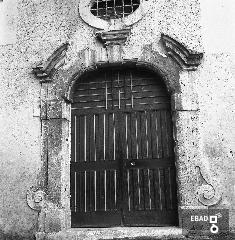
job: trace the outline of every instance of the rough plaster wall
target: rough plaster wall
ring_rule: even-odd
[[[235,203],[234,192],[235,172],[235,124],[235,81],[235,32],[230,30],[235,28],[234,16],[235,12],[235,2],[232,0],[225,1],[221,0],[201,0],[202,12],[202,23],[203,43],[205,51],[204,60],[202,65],[198,73],[198,90],[200,105],[200,109],[202,148],[203,158],[208,161],[210,169],[220,185],[223,192],[223,199],[220,206],[228,208],[232,210],[230,217],[230,227],[235,229],[235,219],[234,215]]]
[[[149,44],[153,43],[156,48],[160,37],[161,33],[167,34],[173,37],[180,42],[182,42],[187,46],[192,49],[200,51],[201,47],[201,40],[199,32],[200,30],[199,18],[200,16],[200,10],[198,0],[187,1],[177,0],[149,0],[148,2],[150,5],[149,10],[143,19],[133,26],[132,35],[128,43],[129,46],[135,46],[132,51],[126,50],[127,57],[136,57],[140,54],[141,48],[144,44]]]
[[[16,35],[17,15],[17,4],[15,4],[15,0],[7,0],[9,1],[4,1],[0,2],[0,20],[1,24],[0,27],[0,45],[9,44],[14,44],[16,41]]]
[[[9,22],[14,22],[13,18],[17,17],[17,24],[14,29],[14,33],[17,37],[17,41],[13,45],[10,38],[4,38],[0,45],[0,87],[1,91],[0,100],[0,190],[0,239],[3,239],[3,234],[9,237],[14,236],[13,239],[20,239],[20,236],[29,237],[37,230],[37,213],[32,210],[27,206],[26,199],[26,192],[29,187],[37,183],[40,170],[42,164],[40,158],[40,127],[39,110],[40,84],[34,77],[31,72],[34,65],[43,59],[47,58],[53,50],[66,40],[69,33],[66,28],[71,25],[73,18],[72,14],[68,17],[69,9],[67,5],[72,1],[18,0],[12,1],[3,1],[7,9],[16,9],[13,14],[7,15],[9,13],[4,11],[8,18]],[[6,29],[5,27],[4,31],[7,35],[12,28]]]
[[[37,173],[39,167],[40,143],[40,124],[39,119],[33,117],[33,103],[38,97],[39,91],[39,87],[35,84],[27,73],[29,67],[22,57],[10,46],[6,46],[1,49],[0,58],[0,65],[1,77],[0,86],[1,90],[0,107],[1,108],[0,121],[1,126],[0,131],[0,142],[1,146],[0,155],[1,162],[0,163],[0,190],[1,194],[0,215],[0,226],[2,231],[10,234],[14,232],[20,232],[24,233],[35,228],[36,220],[36,215],[28,209],[25,199],[26,194],[25,190],[36,181]]]

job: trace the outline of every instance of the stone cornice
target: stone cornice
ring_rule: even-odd
[[[187,70],[192,70],[190,71],[196,70],[201,63],[203,56],[203,54],[186,48],[185,46],[172,38],[166,35],[162,34],[161,37],[161,41],[168,55],[172,57],[181,67],[182,69]]]
[[[51,75],[53,72],[60,64],[63,59],[65,55],[69,45],[68,43],[65,43],[62,45],[54,51],[52,55],[45,61],[40,63],[34,67],[33,68],[33,73],[34,73],[36,77],[40,79],[40,82],[50,82],[51,80]]]
[[[129,28],[125,29],[119,30],[103,31],[96,32],[96,36],[98,40],[104,44],[106,46],[113,45],[117,45],[124,44],[129,36],[131,31],[131,29]]]

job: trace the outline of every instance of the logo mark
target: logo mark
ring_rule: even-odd
[[[221,218],[222,216],[222,214],[220,213],[218,213],[214,215],[209,217],[209,223],[210,223],[212,224],[210,228],[210,232],[214,234],[217,234],[219,232],[219,228],[216,224],[218,223],[218,218]]]

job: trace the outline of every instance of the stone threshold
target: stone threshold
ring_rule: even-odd
[[[164,239],[170,239],[174,240],[179,239],[186,239],[183,234],[181,228],[177,227],[115,227],[111,228],[73,228],[56,233],[48,234],[40,237],[40,233],[38,233],[36,239],[39,240],[79,240],[117,240],[121,239],[126,240],[134,240],[132,239],[141,240]]]

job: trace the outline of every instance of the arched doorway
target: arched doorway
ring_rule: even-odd
[[[171,113],[170,97],[163,82],[160,77],[144,69],[128,68],[112,68],[98,71],[84,75],[75,83],[73,98],[71,120],[72,125],[71,130],[71,179],[70,177],[72,227],[104,227],[121,225],[126,226],[155,226],[178,225],[175,166]]]

